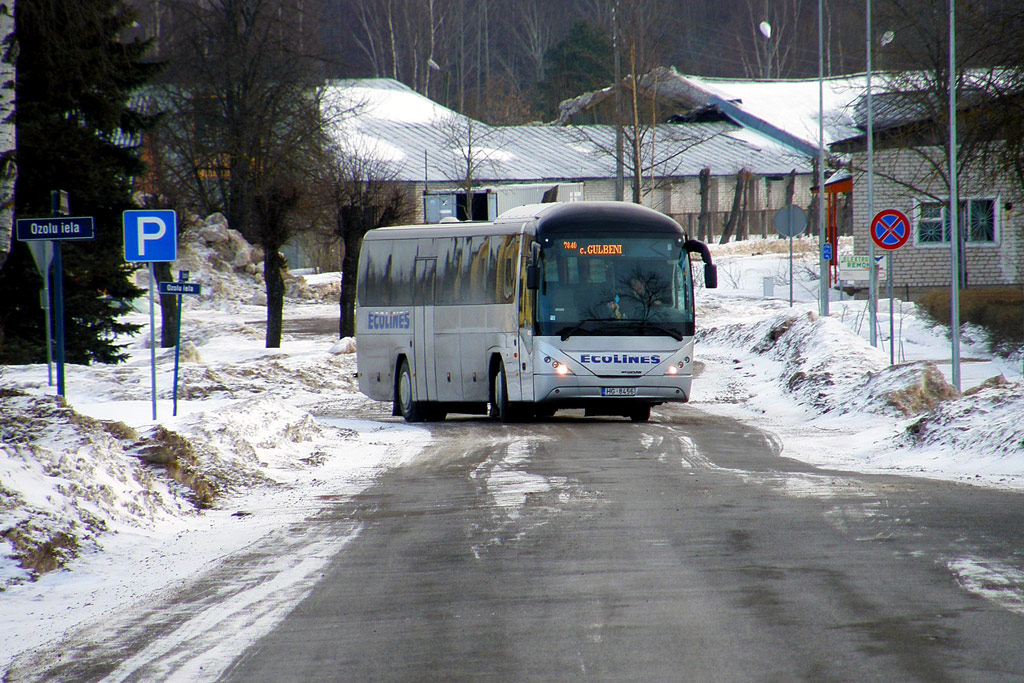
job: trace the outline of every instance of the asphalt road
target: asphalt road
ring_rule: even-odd
[[[664,409],[651,424],[558,418],[543,424],[504,426],[479,419],[433,425],[435,440],[414,463],[390,472],[356,499],[334,502],[311,524],[324,530],[360,528],[359,534],[332,559],[311,592],[277,625],[236,659],[223,677],[231,681],[1007,681],[1024,679],[1024,495],[923,480],[822,471],[779,456],[779,445],[764,433],[726,419],[709,417],[690,407]]]

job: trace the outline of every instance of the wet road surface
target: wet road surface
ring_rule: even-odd
[[[1021,495],[915,479],[822,471],[782,457],[772,437],[736,422],[682,407],[665,409],[652,424],[558,418],[543,424],[504,426],[476,419],[433,425],[435,441],[416,462],[388,473],[357,499],[329,504],[319,525],[360,524],[361,532],[329,565],[313,589],[283,621],[240,656],[225,673],[225,680],[450,681],[504,680],[699,681],[933,681],[1020,680],[1024,673],[1024,621],[1018,572],[1024,557],[1024,508]]]

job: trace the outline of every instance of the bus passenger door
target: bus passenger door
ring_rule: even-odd
[[[414,294],[413,335],[413,348],[409,350],[413,355],[413,370],[415,374],[416,394],[419,400],[437,400],[436,378],[434,371],[434,330],[433,319],[434,283],[436,268],[436,258],[417,258],[415,262],[415,271],[414,282],[418,285]]]
[[[518,302],[518,316],[519,320],[517,340],[518,356],[517,372],[521,389],[522,401],[531,402],[535,401],[533,374],[533,332],[535,313],[536,291],[527,288],[527,266],[531,261],[531,251],[532,239],[523,239],[520,257],[518,285],[516,297]]]

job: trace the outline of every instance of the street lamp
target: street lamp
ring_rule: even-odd
[[[759,25],[759,31],[765,39],[765,52],[763,74],[763,78],[767,79],[770,78],[770,60],[771,52],[769,43],[772,32],[772,25],[767,21],[762,21]]]
[[[959,258],[958,193],[956,131],[957,127],[956,98],[955,25],[955,0],[949,0],[948,20],[949,32],[949,198],[951,261],[951,377],[953,385],[959,392],[961,388],[960,367],[960,324],[959,293],[960,277]]]
[[[818,46],[819,116],[818,191],[819,253],[819,314],[823,317],[829,316],[829,262],[825,258],[826,231],[824,171],[825,154],[824,147],[824,47],[823,12],[823,0],[818,0]]]
[[[870,239],[871,223],[874,219],[873,154],[873,142],[872,65],[872,47],[871,0],[866,0],[866,82],[867,150],[867,179],[869,235],[869,276],[870,342],[873,347],[877,347],[877,271],[875,257],[875,245],[874,240]],[[894,340],[890,339],[890,345]]]

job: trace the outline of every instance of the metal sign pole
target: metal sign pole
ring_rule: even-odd
[[[789,238],[789,305],[792,309],[794,298],[793,271],[793,220],[792,211],[787,211],[787,219]]]
[[[890,365],[895,365],[894,307],[893,276],[893,256],[891,250],[887,255],[887,295],[889,299],[889,320],[890,342]]]
[[[790,233],[789,240],[789,306],[793,308],[794,298],[793,271],[793,237]],[[791,218],[790,223],[791,225]]]
[[[63,291],[63,270],[61,241],[53,240],[53,267],[55,272],[54,287],[54,310],[56,345],[57,383],[57,394],[65,397],[65,370],[64,366],[65,354],[65,341]],[[55,218],[61,215],[62,191],[51,190],[51,216]]]
[[[55,241],[53,265],[54,271],[54,310],[56,353],[57,385],[57,392],[59,396],[65,396],[65,373],[64,362],[65,358],[63,290],[63,276],[62,253],[60,241]]]
[[[177,302],[178,315],[176,327],[176,335],[175,358],[174,371],[173,394],[173,416],[177,416],[177,406],[178,384],[179,370],[180,344],[182,296],[180,294],[176,296]]]
[[[157,420],[157,399],[156,376],[156,365],[155,322],[154,310],[155,306],[154,299],[155,282],[156,278],[155,269],[155,263],[149,262],[149,306],[150,328],[151,368],[152,408],[152,416],[153,420]]]
[[[44,281],[44,288],[41,294],[41,304],[44,312],[45,332],[47,351],[48,386],[53,386],[54,382],[53,360],[53,334],[51,316],[51,306],[50,275],[48,267]],[[52,246],[47,247],[52,250]]]
[[[176,298],[177,306],[176,340],[173,389],[173,416],[177,416],[177,403],[180,353],[181,337],[182,309],[182,295],[178,294]],[[179,271],[179,275],[178,282],[187,282],[188,276],[186,271]]]
[[[32,242],[27,243],[32,252],[43,280],[43,288],[40,294],[40,304],[44,314],[45,335],[47,352],[48,386],[54,386],[53,353],[53,329],[51,315],[52,311],[51,296],[51,272],[53,265],[53,242],[48,241]]]

